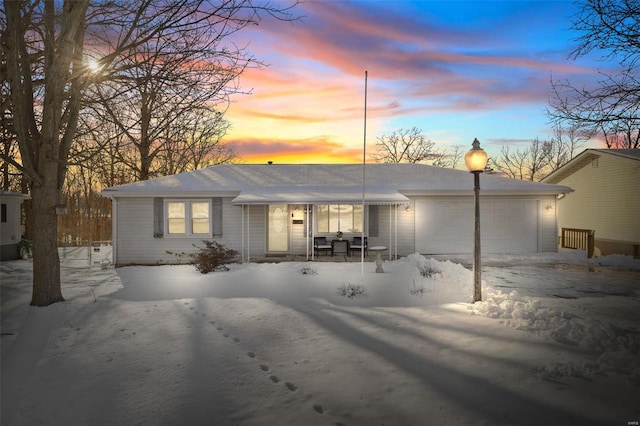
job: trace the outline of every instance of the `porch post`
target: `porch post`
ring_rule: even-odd
[[[244,214],[244,205],[241,205],[241,236],[242,240],[241,245],[241,254],[242,252],[241,259],[242,263],[245,263],[245,232],[244,219],[245,221]]]
[[[397,255],[398,237],[398,203],[397,205],[396,203],[394,211],[395,215],[394,221],[395,219],[395,225],[394,236],[395,240],[394,249],[394,259],[397,260],[398,254]]]
[[[250,206],[251,205],[247,204],[247,262],[250,262]]]
[[[309,225],[310,227],[309,220],[309,216],[310,218],[309,211],[309,204],[305,204],[305,211],[306,215],[305,219],[306,227],[305,234],[306,240],[305,238],[306,244],[306,259],[308,262],[309,258],[309,242],[310,244],[309,235]]]
[[[392,258],[392,250],[393,246],[392,242],[393,232],[392,234],[393,212],[393,204],[389,204],[390,209],[389,212],[389,239],[388,252],[389,260],[393,259]]]

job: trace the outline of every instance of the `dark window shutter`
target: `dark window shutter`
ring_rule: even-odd
[[[154,200],[154,238],[162,238],[164,234],[164,206],[163,199],[157,196]]]
[[[379,205],[370,205],[368,210],[370,211],[368,215],[369,219],[368,228],[368,235],[372,237],[377,237],[379,234]]]
[[[222,226],[223,220],[222,222],[223,211],[222,207],[223,205],[221,197],[216,197],[212,199],[212,213],[211,211],[212,219],[212,236],[222,236]]]

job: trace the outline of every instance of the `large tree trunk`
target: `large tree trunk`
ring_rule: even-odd
[[[61,290],[60,279],[60,265],[57,246],[57,220],[56,205],[58,201],[58,189],[48,180],[49,184],[33,185],[32,192],[33,246],[33,292],[31,305],[38,306],[46,306],[57,302],[64,301]]]

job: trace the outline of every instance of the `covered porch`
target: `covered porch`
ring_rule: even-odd
[[[407,244],[407,235],[413,236],[413,232],[401,232],[407,223],[413,223],[411,200],[402,194],[394,191],[368,191],[364,193],[355,189],[351,191],[317,190],[304,193],[283,191],[274,191],[266,193],[242,193],[232,200],[232,204],[240,207],[242,240],[240,253],[242,262],[272,261],[336,261],[340,262],[375,261],[377,253],[369,251],[373,247],[385,247],[380,254],[386,259],[397,259]],[[328,244],[346,242],[339,251],[315,251],[314,237],[325,237]],[[354,239],[367,241],[367,250],[353,249]],[[256,226],[259,215],[263,217],[263,227]],[[256,241],[263,242],[264,247],[256,246]],[[414,243],[411,236],[410,245]]]

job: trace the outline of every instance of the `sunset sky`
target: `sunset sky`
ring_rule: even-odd
[[[595,70],[609,65],[593,58],[574,61],[569,59],[577,34],[571,30],[571,17],[580,9],[571,1],[392,1],[307,0],[296,8],[303,20],[291,23],[266,19],[258,26],[245,29],[233,39],[269,67],[247,70],[239,81],[242,90],[251,90],[251,95],[236,95],[226,115],[233,127],[224,140],[234,145],[242,161],[249,163],[346,163],[361,162],[363,157],[365,72],[368,72],[367,154],[374,151],[376,138],[399,129],[417,127],[440,148],[462,145],[466,151],[476,136],[490,156],[495,156],[503,145],[526,146],[535,138],[551,138],[551,129],[545,113],[550,94],[550,81],[567,78],[575,85],[596,79]]]

